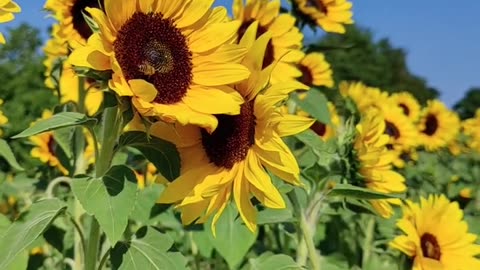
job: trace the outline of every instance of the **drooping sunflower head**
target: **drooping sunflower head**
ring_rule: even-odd
[[[324,86],[329,88],[333,87],[334,81],[333,82],[332,71],[330,65],[326,60],[324,55],[322,53],[314,52],[306,55],[301,61],[298,65],[298,67],[302,73],[302,75],[299,79],[299,81],[306,85],[311,87],[316,86]]]
[[[247,1],[245,5],[243,0],[235,0],[233,4],[233,12],[234,18],[242,21],[242,24],[238,31],[238,40],[241,40],[246,31],[252,23],[257,22],[258,26],[255,32],[257,38],[268,31],[271,32],[272,37],[267,46],[263,60],[262,67],[265,68],[276,61],[276,65],[272,72],[271,79],[273,83],[281,81],[290,81],[302,75],[297,65],[305,55],[301,50],[302,46],[303,35],[295,25],[295,18],[287,13],[280,14],[280,0],[267,1],[265,0],[257,0]]]
[[[207,128],[210,132],[214,130],[218,120],[211,114],[239,114],[241,99],[239,95],[225,90],[224,86],[243,80],[249,76],[249,70],[239,63],[245,54],[247,49],[230,43],[236,36],[240,21],[229,21],[225,9],[220,7],[211,9],[212,1],[189,0],[185,1],[150,0],[122,1],[104,0],[104,11],[90,7],[86,9],[101,29],[90,37],[86,46],[76,49],[69,58],[70,62],[76,66],[89,68],[94,70],[112,72],[112,77],[109,81],[109,87],[120,96],[131,96],[133,105],[144,116],[154,116],[168,122],[192,123]]]
[[[239,115],[217,115],[218,127],[211,133],[204,129],[192,126],[176,126],[176,131],[169,131],[164,122],[157,122],[152,128],[152,134],[175,142],[179,150],[182,161],[182,171],[180,177],[167,186],[159,201],[163,203],[175,203],[182,214],[182,220],[184,224],[205,222],[213,214],[212,230],[215,231],[216,222],[228,203],[234,201],[241,217],[251,231],[256,231],[256,209],[251,200],[254,196],[264,207],[277,209],[285,207],[285,203],[266,171],[266,169],[292,185],[300,185],[298,165],[292,153],[280,137],[292,135],[307,129],[314,121],[304,117],[283,114],[278,109],[278,105],[286,98],[288,93],[295,90],[308,88],[295,81],[281,84],[271,84],[267,82],[272,68],[262,68],[262,59],[271,36],[267,32],[251,44],[243,62],[251,71],[250,77],[233,88],[240,93],[245,102],[241,106]]]
[[[69,173],[65,168],[60,162],[56,155],[57,148],[57,144],[55,140],[53,131],[49,131],[36,135],[30,137],[29,140],[34,146],[31,151],[31,156],[38,159],[43,163],[56,168],[65,175]],[[52,112],[46,109],[42,114],[42,120],[44,120],[52,117]]]
[[[404,177],[392,169],[392,163],[395,157],[395,153],[386,149],[391,137],[385,134],[386,124],[381,112],[376,109],[372,109],[362,116],[360,123],[356,127],[357,135],[354,142],[354,149],[358,164],[358,172],[363,178],[363,185],[368,188],[378,192],[387,193],[398,193],[405,192],[406,188],[404,181]],[[371,200],[371,203],[375,210],[383,217],[388,218],[393,214],[393,210],[391,204],[397,205],[401,202],[397,199],[384,199],[380,200]]]
[[[300,12],[308,16],[310,20],[314,22],[322,28],[325,32],[345,33],[345,24],[353,24],[354,22],[352,18],[353,15],[352,10],[352,3],[346,0],[294,0],[297,7]]]
[[[45,9],[51,12],[53,16],[59,23],[58,31],[55,32],[64,42],[75,48],[86,43],[87,39],[93,34],[93,32],[85,19],[83,14],[88,14],[87,8],[101,8],[103,4],[103,0],[47,0],[44,6]]]
[[[19,5],[15,2],[11,0],[4,0],[0,2],[0,23],[4,23],[12,21],[15,18],[14,13],[18,13],[22,11]],[[5,39],[2,33],[0,33],[0,44],[5,44]]]
[[[427,198],[420,198],[420,204],[408,200],[403,207],[403,217],[397,223],[397,227],[405,234],[396,237],[390,244],[390,246],[401,251],[413,259],[413,269],[429,270],[438,269],[457,269],[461,270],[476,269],[480,269],[480,259],[476,258],[480,253],[480,246],[475,244],[477,236],[468,232],[468,225],[463,219],[463,212],[459,207],[458,202],[451,202],[443,195],[431,195]]]
[[[458,115],[452,111],[451,111],[441,102],[437,100],[428,101],[427,107],[423,111],[418,126],[420,138],[421,142],[428,151],[435,151],[435,150],[446,146],[456,138],[460,128],[460,121]]]
[[[415,123],[418,119],[420,115],[420,109],[421,109],[420,105],[413,95],[408,92],[398,92],[400,93],[395,93],[390,96],[390,100],[396,105],[401,108],[403,112],[411,121]]]

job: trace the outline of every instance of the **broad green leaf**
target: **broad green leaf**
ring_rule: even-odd
[[[0,139],[0,156],[4,158],[8,163],[11,167],[18,171],[22,171],[24,170],[18,163],[10,147],[6,141],[2,139]]]
[[[113,245],[119,241],[128,223],[128,219],[135,205],[137,194],[137,185],[135,175],[131,169],[123,165],[118,165],[112,167],[102,178],[94,178],[90,177],[73,179],[72,184],[72,188],[73,192],[80,202],[87,213],[92,215],[96,218],[109,241]]]
[[[216,225],[216,237],[214,237],[210,229],[209,222],[206,227],[209,233],[209,237],[213,245],[217,251],[226,261],[230,269],[234,269],[244,260],[245,256],[255,241],[257,234],[252,232],[242,223],[240,218],[237,218],[238,213],[230,203],[226,208],[219,219]]]
[[[348,263],[346,259],[345,259],[343,255],[337,254],[333,253],[335,254],[333,254],[329,256],[321,257],[321,261],[322,269],[331,270],[340,270],[349,269]]]
[[[259,212],[257,218],[257,224],[268,224],[277,223],[290,222],[294,221],[293,215],[291,210],[289,209],[266,209]]]
[[[0,214],[0,238],[3,237],[3,233],[7,230],[11,223],[10,220],[5,216],[6,215]]]
[[[311,116],[320,122],[326,124],[330,124],[331,122],[329,110],[327,105],[328,101],[324,94],[322,94],[319,90],[315,89],[311,89],[308,93],[304,100],[300,100],[297,95],[293,95],[294,101],[306,112]]]
[[[371,190],[372,189],[363,188],[347,184],[338,184],[329,192],[329,196],[340,196],[352,198],[373,200],[378,199],[404,198],[406,196],[403,194],[396,194],[390,193],[390,194],[378,192]]]
[[[180,173],[180,158],[177,150],[174,144],[156,137],[149,137],[145,132],[135,131],[125,132],[120,138],[119,143],[119,147],[128,146],[135,148],[141,152],[149,161],[153,163],[159,172],[166,178],[171,181],[178,177]]]
[[[48,119],[40,120],[30,127],[18,134],[11,138],[22,138],[53,130],[61,128],[80,125],[84,125],[96,123],[97,120],[93,118],[89,118],[84,114],[73,112],[63,112],[54,115]]]
[[[135,220],[144,224],[149,224],[150,216],[151,218],[152,209],[156,203],[160,195],[160,193],[164,190],[164,186],[159,184],[154,184],[146,187],[144,189],[139,191],[135,205],[133,212],[132,210],[131,219]]]
[[[198,231],[193,231],[192,233],[192,237],[195,244],[199,252],[202,256],[206,258],[210,258],[212,254],[212,252],[214,248],[209,238],[207,230],[211,229],[209,228],[205,228],[204,230]]]
[[[118,243],[112,251],[111,255],[112,269],[117,270],[127,270],[137,269],[139,270],[150,269],[161,270],[159,269],[170,270],[175,270],[186,269],[187,260],[180,252],[169,252],[174,242],[168,235],[163,234],[151,227],[142,227],[131,241],[125,243],[123,242]]]
[[[67,158],[69,159],[73,157],[73,148],[72,150],[73,145],[75,128],[67,127],[69,128],[64,128],[58,129],[54,131],[54,139],[56,143],[60,146],[64,153]]]
[[[274,255],[270,253],[266,253],[257,258],[251,259],[250,258],[249,263],[246,269],[249,270],[262,270],[266,269],[285,270],[297,270],[304,269],[298,265],[292,257],[282,254],[278,254]]]
[[[16,256],[14,260],[5,270],[23,270],[27,269],[28,265],[29,257],[29,252],[28,250],[24,250],[17,256]]]
[[[40,236],[41,236],[51,223],[66,207],[64,203],[57,199],[47,199],[35,203],[13,223],[8,228],[0,239],[0,264],[0,269],[9,269],[17,259],[18,256],[22,256],[22,253]]]

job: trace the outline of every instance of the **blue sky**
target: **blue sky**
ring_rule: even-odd
[[[375,34],[376,38],[388,37],[395,46],[404,48],[408,53],[407,63],[412,72],[427,79],[430,85],[438,89],[441,93],[441,100],[450,106],[460,99],[468,88],[480,85],[480,29],[478,19],[478,12],[480,8],[480,0],[464,0],[457,4],[451,1],[443,0],[405,0],[399,1],[369,0],[367,1],[354,1],[354,19],[357,24],[370,28]],[[22,22],[27,22],[42,29],[43,37],[47,37],[46,29],[52,23],[52,19],[46,19],[46,14],[41,11],[44,0],[15,0],[23,9],[14,21],[6,26],[14,26]],[[217,4],[226,4],[230,6],[231,0],[217,0]],[[5,32],[5,25],[0,25],[0,31]]]

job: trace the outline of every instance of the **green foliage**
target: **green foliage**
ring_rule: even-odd
[[[124,270],[137,269],[166,269],[179,270],[186,269],[186,260],[181,253],[169,251],[173,245],[173,241],[169,236],[162,233],[151,227],[142,227],[136,234],[134,238],[127,242],[119,242],[111,252],[112,269]]]
[[[1,156],[8,162],[10,166],[16,170],[21,171],[23,171],[24,170],[17,161],[10,147],[6,141],[2,139],[0,139],[0,156]]]
[[[28,137],[45,132],[57,129],[74,126],[83,125],[93,125],[97,120],[93,118],[89,118],[84,114],[73,112],[60,112],[62,113],[54,114],[51,118],[47,119],[40,120],[30,127],[18,134],[12,137],[13,139]]]
[[[367,85],[374,87],[378,87],[389,92],[406,91],[411,93],[423,104],[428,100],[438,96],[438,91],[428,86],[426,80],[411,73],[407,67],[405,50],[401,48],[395,48],[386,37],[375,42],[372,32],[353,25],[347,27],[347,31],[345,35],[327,34],[315,44],[310,47],[310,50],[318,50],[323,51],[327,48],[331,48],[325,51],[326,58],[332,67],[334,78],[337,83],[342,80],[351,81],[361,81]],[[348,45],[348,48],[341,48]]]
[[[458,114],[462,120],[465,119],[474,117],[476,112],[480,107],[480,88],[476,87],[472,88],[470,88],[466,93],[464,97],[459,101],[453,107]]]
[[[153,163],[159,172],[170,181],[178,177],[180,173],[180,158],[176,147],[171,143],[156,137],[149,137],[147,133],[136,131],[132,131],[123,133],[119,140],[119,147],[128,146],[135,148],[141,152],[149,161]]]
[[[137,194],[137,189],[136,178],[132,170],[123,165],[118,165],[112,167],[103,177],[99,178],[86,177],[73,179],[72,184],[72,190],[86,211],[97,219],[101,227],[107,236],[110,243],[114,244],[120,240],[127,226],[129,217],[135,205]]]
[[[40,201],[32,205],[26,213],[25,213],[19,218],[6,230],[1,234],[1,243],[7,243],[9,244],[0,246],[0,269],[6,269],[15,263],[19,263],[16,260],[17,256],[22,256],[25,251],[47,228],[51,223],[65,208],[65,204],[57,199],[50,199]]]

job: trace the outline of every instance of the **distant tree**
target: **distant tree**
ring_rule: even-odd
[[[46,89],[44,85],[44,74],[43,55],[41,51],[42,42],[39,36],[39,30],[32,27],[26,24],[23,24],[15,28],[9,29],[7,37],[7,43],[0,47],[0,99],[4,99],[4,103],[0,108],[10,121],[6,127],[2,128],[5,132],[4,137],[14,149],[14,151],[25,168],[33,168],[35,163],[30,156],[30,146],[26,145],[27,140],[10,140],[9,137],[20,132],[29,126],[31,122],[40,117],[44,109],[52,109],[56,102],[56,98],[51,90]],[[0,171],[5,170],[7,165],[0,159]]]
[[[46,108],[52,108],[56,100],[53,91],[47,89],[44,85],[44,75],[43,56],[41,53],[41,48],[42,42],[39,36],[39,30],[32,27],[26,24],[22,24],[16,28],[9,30],[8,39],[5,45],[0,46],[0,98],[5,101],[1,109],[8,118],[10,123],[6,130],[5,137],[19,132],[29,126],[32,121],[41,116],[42,111]]]
[[[461,119],[465,119],[470,118],[475,116],[475,114],[476,110],[480,108],[480,87],[473,87],[471,88],[470,88],[462,99],[454,105],[454,109],[456,110],[459,115]]]
[[[331,63],[334,73],[334,77],[337,82],[342,80],[361,81],[370,86],[377,87],[389,92],[406,91],[410,92],[422,103],[438,96],[438,91],[428,86],[426,80],[411,73],[408,68],[406,62],[406,53],[404,49],[394,47],[387,38],[382,39],[378,41],[374,41],[372,33],[368,30],[360,28],[357,26],[349,26],[346,34],[342,35],[332,34],[328,34],[321,38],[318,43],[312,46],[310,50],[320,50],[325,52],[327,60]]]

